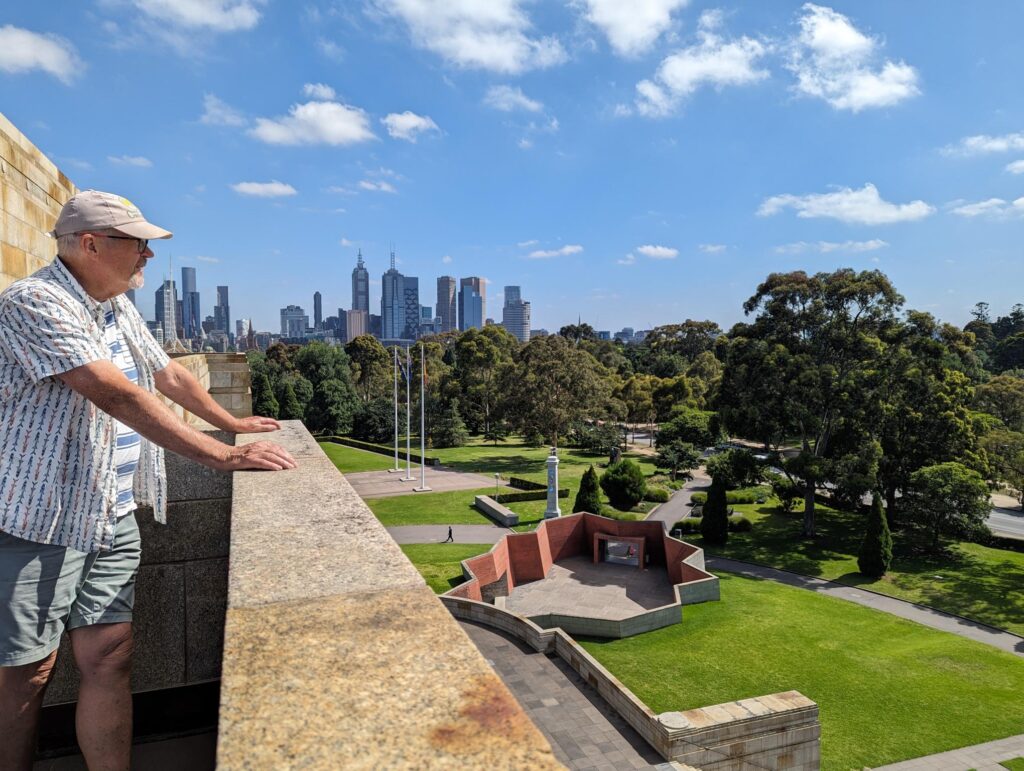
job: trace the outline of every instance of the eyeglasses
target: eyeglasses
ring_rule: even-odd
[[[144,253],[147,249],[149,240],[125,236],[118,236],[98,234],[99,235],[103,235],[103,237],[118,240],[129,240],[137,242],[137,248],[140,255]]]

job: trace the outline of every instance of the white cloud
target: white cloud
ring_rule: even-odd
[[[768,47],[762,42],[745,36],[727,42],[716,33],[722,19],[719,13],[705,12],[700,19],[698,30],[699,43],[679,50],[663,60],[653,79],[640,81],[637,85],[636,109],[644,116],[661,117],[670,114],[677,108],[680,102],[703,86],[712,86],[718,89],[728,86],[747,85],[768,78],[768,71],[756,68],[756,62],[768,52]]]
[[[878,40],[859,31],[846,16],[830,8],[807,3],[802,8],[803,14],[799,20],[800,32],[791,47],[788,67],[797,77],[796,90],[803,94],[823,99],[836,109],[857,112],[864,109],[892,106],[919,94],[917,70],[908,64],[889,60],[879,63],[879,50],[882,44]]]
[[[378,10],[405,23],[415,44],[439,55],[454,66],[470,69],[480,69],[511,74],[553,66],[566,60],[566,53],[556,37],[530,37],[531,22],[522,8],[523,0],[374,0]]]
[[[242,182],[231,185],[231,189],[242,195],[267,198],[292,196],[297,194],[297,190],[290,185],[275,180],[270,182]]]
[[[956,145],[948,145],[941,150],[943,154],[949,156],[970,156],[1024,150],[1024,131],[996,136],[986,135],[977,135],[965,137]]]
[[[961,204],[951,209],[952,214],[970,218],[982,216],[993,219],[1003,219],[1014,216],[1024,215],[1024,196],[1011,202],[998,198],[991,198],[980,202]]]
[[[207,125],[236,126],[244,125],[246,121],[242,114],[230,106],[213,94],[208,93],[203,96],[204,112],[200,118],[200,122]]]
[[[135,7],[156,21],[188,29],[206,29],[221,32],[253,29],[259,21],[261,15],[257,7],[264,5],[264,0],[132,0]]]
[[[702,244],[698,245],[698,249],[702,252],[708,254],[713,254],[722,252],[726,250],[727,246],[723,244],[712,244]]]
[[[342,237],[339,242],[340,246],[345,247],[350,247],[354,245],[354,242],[353,242],[347,238]]]
[[[637,56],[647,51],[672,24],[672,13],[688,4],[689,0],[635,0],[629,3],[618,0],[583,0],[577,3],[586,9],[585,18],[604,32],[616,54],[628,57]]]
[[[836,242],[820,241],[811,243],[803,241],[787,244],[775,247],[774,252],[781,254],[799,254],[812,251],[824,254],[836,252],[859,253],[874,251],[887,247],[889,242],[879,239],[872,239],[865,241],[852,241]]]
[[[527,248],[535,245],[539,243],[538,239],[532,239],[516,243],[518,247],[523,248]]]
[[[315,101],[292,106],[288,115],[273,119],[257,117],[255,127],[248,131],[252,136],[268,144],[291,145],[315,145],[322,144],[340,146],[355,144],[376,138],[369,126],[368,117],[362,109],[339,103]]]
[[[543,108],[543,104],[526,96],[521,88],[504,85],[497,85],[489,88],[483,100],[484,104],[495,109],[507,112],[520,110],[532,112],[540,112]]]
[[[673,248],[660,245],[643,245],[636,248],[636,251],[645,256],[655,259],[675,259],[678,255],[678,249]]]
[[[83,68],[73,45],[59,36],[51,34],[42,34],[19,28],[10,24],[0,27],[0,71],[17,74],[37,70],[48,73],[66,84],[70,84]]]
[[[558,249],[552,250],[537,250],[532,252],[527,255],[527,259],[543,259],[570,255],[579,253],[583,251],[582,245],[567,245]]]
[[[119,156],[107,156],[108,161],[116,165],[137,167],[142,168],[148,168],[153,166],[152,161],[145,157],[141,156],[136,156],[123,155]]]
[[[449,255],[444,255],[441,259],[442,263],[446,264],[450,264],[453,260],[453,258]]]
[[[392,193],[397,193],[396,188],[386,181],[381,181],[361,180],[358,184],[359,188],[369,191]]]
[[[320,101],[333,101],[336,97],[336,93],[334,89],[328,85],[320,83],[308,83],[303,85],[303,94],[308,97]]]
[[[524,137],[518,140],[517,145],[520,149],[526,150],[533,147],[533,142],[529,139]]]
[[[334,185],[326,188],[325,191],[332,194],[351,195],[356,195],[355,191],[348,187],[342,186]]]
[[[633,253],[628,253],[624,258],[617,260],[617,264],[626,266],[635,264],[636,258]]]
[[[874,184],[867,183],[860,189],[842,188],[830,193],[803,195],[782,194],[770,197],[762,203],[757,213],[761,216],[771,216],[791,207],[802,218],[833,218],[849,224],[875,225],[918,220],[928,216],[936,210],[920,199],[906,204],[895,204],[882,200]]]
[[[1005,168],[1006,171],[1012,174],[1024,174],[1024,160],[1018,160],[1008,164]]]
[[[391,137],[415,143],[420,134],[432,131],[439,131],[437,124],[428,116],[421,116],[409,111],[401,113],[392,113],[381,119]]]
[[[215,264],[221,262],[220,258],[212,257],[213,256],[196,255],[194,258],[195,260],[207,263]]]

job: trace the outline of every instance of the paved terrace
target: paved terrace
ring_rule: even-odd
[[[414,494],[414,488],[419,486],[421,476],[418,464],[412,466],[413,481],[401,481],[405,474],[405,466],[403,461],[401,472],[381,471],[361,472],[344,476],[362,499],[369,499]],[[425,470],[426,485],[434,492],[443,492],[496,487],[493,477],[427,466]],[[501,485],[508,485],[503,480]]]

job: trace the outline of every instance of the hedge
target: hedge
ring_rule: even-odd
[[[726,502],[729,504],[751,504],[755,503],[760,499],[764,500],[766,494],[745,490],[726,491]],[[696,492],[691,495],[691,500],[694,505],[702,505],[706,503],[707,496],[707,492]]]
[[[700,534],[701,519],[687,518],[676,522],[671,529],[673,531],[679,530],[682,534]]]
[[[379,445],[350,438],[351,437],[331,436],[316,437],[321,441],[327,441],[383,455],[394,456],[394,448],[386,448]],[[425,465],[438,466],[441,462],[439,458],[427,456],[425,460]],[[420,463],[421,456],[417,453],[410,453],[409,457],[412,462],[416,463]],[[399,460],[403,462],[406,458],[405,449],[399,448]]]
[[[649,487],[644,496],[643,500],[650,502],[660,503],[664,503],[668,501],[670,497],[669,491],[663,488]]]
[[[533,491],[540,490],[546,490],[547,488],[545,484],[513,476],[508,478],[508,486],[521,490]]]
[[[684,534],[699,534],[701,531],[701,518],[690,517],[678,521],[672,525],[671,531],[679,530]],[[750,532],[753,526],[751,521],[743,515],[734,514],[729,516],[728,521],[728,530],[731,532]]]
[[[547,496],[546,488],[539,490],[534,490],[515,493],[502,493],[491,497],[499,503],[504,503],[539,500],[545,500]],[[558,498],[567,498],[569,495],[569,489],[563,488],[558,490]]]

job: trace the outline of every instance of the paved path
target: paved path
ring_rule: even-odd
[[[997,493],[992,496],[993,509],[988,518],[987,523],[995,534],[1024,539],[1024,512],[1016,498],[1003,494]]]
[[[399,544],[437,543],[445,541],[447,537],[448,525],[439,524],[437,525],[399,526],[386,528],[390,535]],[[501,538],[514,531],[495,525],[457,525],[451,525],[455,543],[478,544],[497,543]]]
[[[650,746],[608,706],[598,693],[558,656],[549,657],[536,651],[517,640],[491,628],[460,621],[461,625],[534,722],[550,741],[558,760],[571,769],[592,769],[596,771],[622,771],[628,769],[671,768]]]
[[[345,474],[345,478],[350,482],[358,495],[364,499],[387,497],[415,494],[414,488],[420,485],[420,468],[415,464],[412,469],[413,481],[400,481],[405,475],[404,465],[402,472],[375,471]],[[435,492],[440,492],[486,488],[495,489],[495,478],[479,474],[461,472],[439,467],[426,467],[425,472],[426,484]],[[502,485],[508,484],[503,481]]]
[[[673,494],[669,501],[658,506],[645,519],[665,522],[669,528],[677,521],[686,517],[691,510],[691,497],[694,492],[702,490],[711,485],[711,481],[702,468],[692,471],[692,478],[686,483],[684,487]]]
[[[1024,658],[1024,638],[983,624],[927,607],[855,587],[767,567],[719,557],[706,557],[707,568],[712,571],[720,570],[751,577],[774,581],[795,587],[807,589],[883,611],[933,628],[993,646]]]
[[[1017,736],[963,748],[956,750],[879,767],[874,771],[966,771],[971,768],[980,771],[1006,771],[1004,766],[999,765],[999,761],[1024,757],[1024,734]]]

